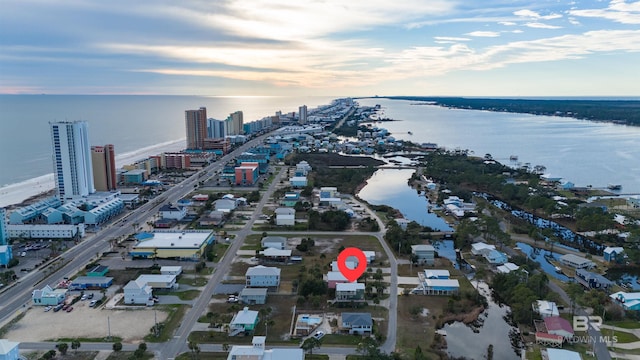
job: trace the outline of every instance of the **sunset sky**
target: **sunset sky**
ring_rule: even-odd
[[[0,93],[99,94],[270,95],[317,95],[340,96],[391,95],[518,96],[640,96],[640,1],[546,1],[488,0],[484,1],[412,0],[317,0],[219,0],[134,0],[0,0]]]

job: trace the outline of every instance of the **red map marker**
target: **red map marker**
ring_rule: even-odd
[[[354,282],[363,274],[366,269],[367,265],[367,260],[366,256],[363,251],[354,247],[350,247],[345,249],[338,255],[337,262],[338,268],[342,275],[350,282]],[[358,264],[356,268],[354,269],[349,268],[346,264],[347,259],[352,256],[357,258]]]

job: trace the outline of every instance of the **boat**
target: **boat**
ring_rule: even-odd
[[[518,156],[516,155],[511,155],[510,158],[511,161],[516,161],[518,160]]]
[[[610,190],[621,190],[622,186],[623,185],[617,184],[608,184],[607,188]]]
[[[556,273],[562,273],[562,269],[557,266],[555,266],[555,269]]]
[[[410,135],[413,135],[412,131],[408,131],[409,136]]]

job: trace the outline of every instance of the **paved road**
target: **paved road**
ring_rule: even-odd
[[[226,271],[230,268],[236,253],[242,245],[247,235],[252,233],[251,228],[254,222],[262,212],[262,208],[270,197],[284,172],[286,168],[282,168],[270,185],[266,192],[262,197],[250,219],[241,230],[234,232],[236,235],[231,245],[227,250],[225,255],[215,266],[215,271],[207,283],[200,296],[198,297],[193,306],[185,315],[179,327],[171,340],[165,344],[161,344],[155,352],[158,359],[171,359],[183,352],[188,351],[188,337],[198,319],[205,311],[209,303],[215,287],[222,281]]]

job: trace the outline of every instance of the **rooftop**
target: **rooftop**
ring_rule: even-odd
[[[152,235],[148,239],[139,241],[135,246],[137,249],[144,248],[154,249],[159,248],[183,248],[181,249],[190,248],[195,249],[201,247],[203,243],[207,241],[209,237],[213,236],[213,232],[209,231],[185,231],[181,232],[153,232],[148,234]]]

